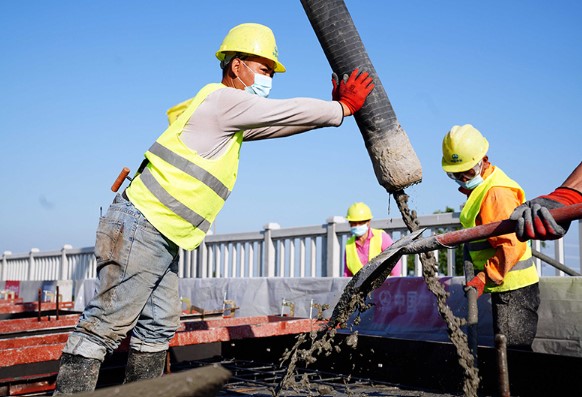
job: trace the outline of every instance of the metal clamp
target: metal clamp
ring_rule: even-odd
[[[236,306],[236,304],[234,300],[229,300],[225,299],[224,301],[223,308],[223,313],[224,311],[223,317],[227,318],[231,318],[235,316],[235,311],[240,308]]]
[[[311,300],[310,309],[310,314],[309,318],[313,320],[313,309],[315,308],[317,311],[317,320],[322,320],[324,319],[323,315],[324,311],[330,308],[330,304],[320,304],[316,303],[315,304],[313,300]]]
[[[289,307],[289,312],[288,316],[290,317],[294,317],[295,313],[295,306],[294,302],[287,300],[284,298],[282,299],[281,312],[281,316],[284,316],[284,309],[285,307]]]
[[[57,293],[50,290],[43,290],[44,296],[44,302],[55,302],[57,297]],[[62,301],[62,294],[58,294],[58,300],[61,301]]]

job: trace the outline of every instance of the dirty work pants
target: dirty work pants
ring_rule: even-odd
[[[128,333],[132,331],[130,346],[134,351],[154,353],[167,350],[171,339],[174,335],[179,323],[180,307],[178,284],[178,247],[159,233],[131,203],[118,194],[104,217],[100,218],[96,239],[95,254],[97,259],[98,285],[96,294],[86,307],[74,331],[70,336],[63,351],[67,353],[103,361],[106,354],[115,350]]]
[[[531,346],[536,335],[538,320],[538,315],[537,311],[540,304],[540,297],[539,282],[535,284],[515,290],[491,294],[494,332],[496,334],[500,333],[506,335],[508,348],[527,350],[531,351]]]

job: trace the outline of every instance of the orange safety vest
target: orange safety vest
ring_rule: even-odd
[[[522,188],[516,182],[511,179],[500,169],[497,166],[490,175],[478,186],[473,190],[461,212],[460,217],[460,221],[464,228],[474,227],[476,224],[476,219],[480,211],[482,203],[487,193],[493,186],[514,188],[519,190],[521,203],[525,202],[525,195]],[[519,289],[536,283],[540,280],[533,260],[529,241],[528,243],[526,251],[515,265],[510,270],[506,275],[502,284],[498,285],[487,283],[483,292],[500,292]],[[482,272],[488,259],[495,255],[496,250],[490,244],[486,238],[482,240],[466,243],[474,267],[477,272]]]

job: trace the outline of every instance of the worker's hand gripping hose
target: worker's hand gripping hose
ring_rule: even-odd
[[[372,79],[367,72],[361,72],[356,68],[347,79],[337,80],[337,75],[331,77],[333,86],[332,97],[338,97],[334,99],[344,104],[349,109],[351,114],[353,114],[362,108],[368,96],[374,87]]]
[[[378,182],[390,193],[400,191],[422,180],[422,171],[420,163],[404,130],[399,123],[380,79],[366,51],[352,19],[343,0],[300,0],[332,69],[341,78],[333,80],[339,88],[339,81],[344,74],[350,74],[354,69],[365,70],[373,80],[375,87],[361,108],[354,116],[371,159]],[[336,89],[332,91],[332,100],[338,100]]]
[[[571,222],[567,221],[558,223],[551,214],[549,210],[563,207],[565,205],[570,205],[582,202],[582,195],[576,190],[564,187],[559,187],[553,192],[547,195],[541,196],[528,201],[515,209],[509,219],[517,221],[516,230],[516,235],[521,242],[530,239],[554,240],[563,237],[567,232]]]

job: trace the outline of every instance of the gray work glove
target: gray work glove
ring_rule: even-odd
[[[558,224],[548,210],[563,207],[563,203],[547,198],[550,196],[541,196],[528,201],[517,207],[511,215],[509,219],[516,221],[516,228],[515,232],[519,241],[526,241],[530,239],[547,240],[553,240],[558,239],[564,236],[568,230],[571,222],[563,222]]]

